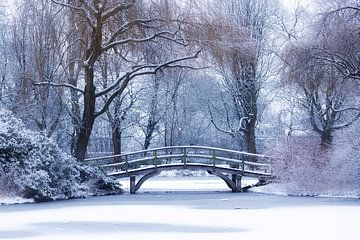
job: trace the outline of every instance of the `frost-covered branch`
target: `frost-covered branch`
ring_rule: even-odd
[[[164,63],[158,64],[149,64],[139,65],[132,68],[134,69],[121,76],[116,79],[113,84],[99,92],[94,96],[99,97],[108,93],[113,90],[124,80],[129,76],[132,78],[136,77],[134,76],[145,75],[144,72],[139,72],[148,69],[154,69],[151,74],[154,74],[158,72],[158,71],[168,67],[175,68],[183,67],[185,68],[189,66],[185,65],[179,65],[175,63],[181,62],[192,59],[197,58],[202,50],[198,50],[194,55],[170,60],[170,61]]]
[[[100,97],[113,91],[110,96],[105,103],[101,110],[94,115],[98,116],[104,113],[109,107],[112,102],[117,96],[123,92],[131,80],[137,77],[142,76],[149,75],[153,75],[160,71],[164,70],[166,68],[171,68],[186,67],[186,65],[182,66],[178,64],[174,65],[172,64],[192,59],[197,58],[202,50],[199,50],[195,55],[174,59],[164,63],[156,65],[144,65],[137,68],[119,77],[112,85],[100,92],[96,94],[96,97]]]
[[[103,51],[106,51],[116,46],[125,44],[130,43],[141,43],[150,41],[160,36],[165,37],[164,35],[174,35],[174,33],[167,31],[162,31],[160,32],[155,33],[152,35],[147,37],[141,38],[131,38],[123,39],[107,43],[107,44],[102,47]]]
[[[75,6],[62,1],[52,0],[51,0],[52,2],[61,6],[66,7],[72,10],[78,11],[82,11],[84,10],[80,7],[77,7]]]
[[[62,83],[43,82],[36,82],[33,80],[31,80],[32,84],[37,86],[46,85],[56,87],[64,87],[69,88],[76,91],[81,93],[84,94],[84,91],[81,89],[74,86],[70,84]]]
[[[124,10],[131,9],[129,8],[133,7],[136,2],[136,0],[129,0],[128,3],[122,4],[124,3],[118,4],[118,5],[111,8],[104,12],[102,19],[105,20],[109,19],[108,18],[121,11]]]
[[[351,119],[346,123],[344,123],[340,125],[335,126],[331,129],[336,130],[341,130],[346,128],[350,126],[356,122],[360,117],[360,113],[357,114]]]
[[[114,42],[116,38],[130,29],[134,26],[137,25],[143,25],[147,23],[153,22],[155,20],[151,19],[135,19],[137,20],[130,21],[125,23],[121,26],[115,31],[112,34],[109,38],[104,45],[105,46],[107,46]]]

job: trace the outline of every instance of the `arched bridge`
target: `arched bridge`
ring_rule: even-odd
[[[260,181],[264,181],[272,176],[271,165],[271,158],[263,155],[218,148],[199,146],[173,146],[169,147],[163,147],[122,154],[85,159],[86,163],[99,166],[104,169],[109,176],[113,176],[119,178],[130,177],[130,193],[134,194],[147,179],[157,175],[162,171],[177,169],[202,170],[221,178],[233,192],[239,192],[242,190],[241,185],[241,178],[244,176],[259,178]],[[136,177],[140,177],[137,182]]]

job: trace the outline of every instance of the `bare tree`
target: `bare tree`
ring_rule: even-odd
[[[360,40],[359,36],[360,32],[360,6],[358,1],[349,0],[343,1],[332,0],[327,8],[322,14],[316,29],[318,33],[317,39],[319,39],[318,44],[314,48],[314,56],[333,65],[345,78],[360,80]]]
[[[261,88],[265,78],[264,66],[266,40],[268,27],[267,22],[271,17],[271,5],[266,1],[229,1],[222,3],[218,3],[212,17],[205,20],[207,41],[204,41],[210,49],[211,55],[214,60],[214,65],[218,66],[218,70],[222,77],[222,84],[228,93],[236,113],[235,127],[231,129],[224,129],[224,132],[235,131],[242,132],[246,140],[246,151],[253,153],[257,153],[256,145],[255,130],[259,112],[258,100]]]
[[[111,137],[113,152],[114,155],[118,155],[122,153],[122,146],[123,132],[130,127],[126,120],[128,116],[131,112],[135,102],[137,101],[136,96],[140,90],[135,90],[130,84],[124,92],[120,94],[114,99],[113,103],[106,112],[106,116],[111,128]],[[103,55],[99,62],[100,62],[102,85],[104,87],[106,87],[113,82],[120,74],[119,70],[120,70],[119,64],[116,56],[110,55]],[[118,162],[121,160],[119,157],[115,157],[113,162]],[[106,94],[102,99],[104,103],[108,100]]]
[[[59,124],[63,109],[63,93],[62,89],[53,89],[48,86],[43,86],[36,88],[30,82],[41,82],[45,81],[52,82],[59,82],[58,73],[61,56],[60,51],[63,45],[64,36],[60,30],[64,23],[52,7],[48,5],[49,1],[45,0],[36,0],[38,1],[20,3],[17,16],[14,20],[13,36],[12,40],[13,46],[13,56],[17,64],[14,69],[12,77],[15,84],[13,91],[16,92],[12,107],[15,113],[27,120],[27,124],[43,132],[48,136],[52,136]],[[42,23],[47,22],[47,24]]]
[[[327,61],[320,60],[316,57],[313,57],[313,46],[305,46],[299,47],[293,47],[288,49],[287,56],[287,63],[288,63],[286,79],[301,89],[304,97],[301,105],[307,110],[309,121],[313,130],[321,136],[321,142],[323,146],[328,146],[332,144],[333,135],[334,131],[343,129],[348,127],[360,118],[360,109],[356,100],[357,91],[355,90],[357,87],[353,82],[345,81],[344,77],[339,70]]]
[[[9,62],[10,58],[9,49],[10,48],[9,43],[9,30],[8,21],[6,17],[6,6],[4,6],[0,5],[0,104],[2,103],[6,93],[6,86],[9,68]]]
[[[180,30],[181,23],[180,19],[166,19],[162,10],[163,2],[153,3],[149,6],[141,1],[133,0],[124,2],[100,0],[102,1],[90,1],[80,0],[69,3],[64,1],[53,0],[52,2],[70,10],[74,13],[76,29],[74,29],[77,37],[71,45],[80,42],[84,45],[84,51],[79,60],[82,64],[84,84],[76,86],[69,84],[55,84],[47,82],[40,83],[49,85],[67,87],[77,91],[83,98],[83,107],[79,130],[76,141],[75,148],[75,156],[79,161],[85,158],[86,150],[91,134],[95,119],[107,111],[110,105],[117,96],[123,93],[130,81],[137,77],[151,74],[155,74],[162,69],[170,67],[180,67],[176,63],[194,58],[198,54],[169,60],[162,63],[147,63],[136,58],[136,46],[161,38],[178,43],[184,43],[184,41],[176,37]],[[105,88],[101,88],[97,83],[96,79],[98,66],[98,61],[103,54],[113,52],[118,55],[120,59],[126,59],[123,69],[123,73],[111,84]],[[129,60],[123,52],[129,49],[134,50]],[[99,106],[99,99],[103,98],[107,94],[107,101],[101,106]]]

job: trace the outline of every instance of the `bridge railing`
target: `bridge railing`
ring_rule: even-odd
[[[155,167],[167,164],[177,164],[186,166],[188,164],[198,164],[211,165],[215,167],[220,167],[235,168],[243,171],[250,171],[266,173],[271,173],[271,158],[263,155],[225,149],[201,146],[170,146],[168,147],[162,147],[134,152],[108,156],[85,159],[86,163],[100,166],[109,173],[112,172],[127,172],[133,169]]]

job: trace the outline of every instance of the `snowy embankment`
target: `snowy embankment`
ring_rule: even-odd
[[[220,179],[213,177],[182,177],[168,178],[161,177],[148,180],[136,195],[127,194],[43,203],[0,206],[0,239],[26,239],[30,240],[63,239],[91,240],[96,239],[130,239],[134,240],[141,239],[171,240],[184,239],[210,240],[215,239],[270,239],[283,240],[324,239],[338,240],[336,239],[358,240],[360,235],[358,220],[360,216],[360,201],[353,200],[301,197],[289,197],[251,193],[230,193],[227,187]],[[173,193],[166,193],[169,189]]]
[[[19,197],[0,196],[0,205],[4,205],[19,204],[28,203],[32,203],[35,201],[32,199],[27,199]]]
[[[329,190],[323,193],[312,193],[305,189],[299,189],[299,188],[296,183],[296,186],[291,186],[294,184],[289,183],[285,184],[277,183],[273,183],[266,185],[252,188],[248,191],[256,193],[270,194],[284,196],[305,196],[322,197],[329,198],[360,199],[360,194],[358,191],[349,189],[338,189],[333,191],[329,191]]]
[[[168,192],[183,191],[229,191],[229,190],[225,183],[216,177],[210,175],[205,171],[195,171],[174,170],[170,171],[165,171],[160,174],[156,181],[146,181],[140,190],[145,192],[152,191],[164,191]],[[302,189],[297,185],[289,183],[285,184],[277,183],[271,183],[266,185],[257,187],[253,187],[247,190],[250,192],[275,195],[284,196],[310,196],[332,198],[339,198],[360,199],[360,194],[358,191],[349,189],[338,189],[334,192],[329,191],[319,194],[312,193],[307,189]],[[258,179],[252,178],[244,177],[242,181],[242,187],[252,186],[258,183]],[[129,180],[125,178],[120,180],[121,184],[126,191],[129,191]]]

